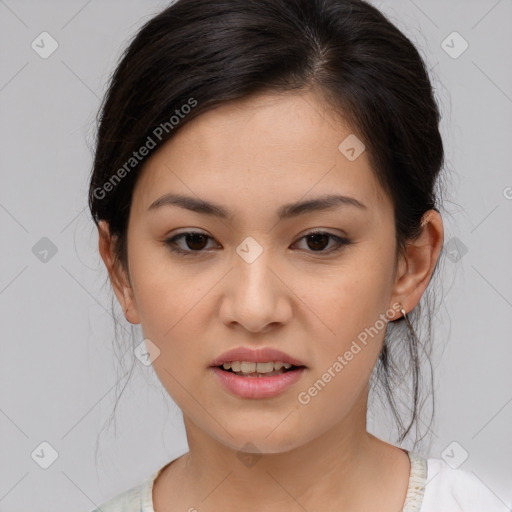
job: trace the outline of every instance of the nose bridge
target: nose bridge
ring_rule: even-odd
[[[236,249],[237,257],[235,261],[236,272],[240,279],[240,285],[245,286],[248,290],[260,293],[265,289],[272,287],[272,273],[269,268],[272,258],[271,252],[267,244],[264,248],[263,243],[258,242],[253,236],[247,236],[239,245]]]
[[[254,332],[264,329],[267,324],[285,321],[290,310],[283,295],[283,288],[279,285],[279,281],[274,274],[275,270],[272,262],[276,261],[268,246],[261,245],[253,236],[249,236],[237,246],[233,264],[232,279],[229,289],[228,295],[223,298],[229,306],[223,313],[229,312],[227,320],[236,322],[243,325],[246,329]]]

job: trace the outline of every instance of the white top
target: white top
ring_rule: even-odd
[[[462,469],[453,469],[442,459],[430,458],[426,459],[412,452],[405,450],[409,456],[411,467],[408,490],[402,512],[511,512],[511,508],[497,497],[484,483],[471,473]],[[144,482],[118,495],[91,512],[154,512],[152,493],[153,484],[159,474],[168,464],[167,464],[148,477]]]

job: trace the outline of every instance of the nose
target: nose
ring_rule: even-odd
[[[220,312],[222,321],[227,325],[238,325],[253,333],[265,333],[279,325],[283,325],[289,322],[293,312],[292,301],[293,295],[286,280],[286,276],[280,271],[276,259],[272,257],[270,250],[263,250],[256,259],[246,258],[237,254],[233,260],[233,267],[226,277],[225,286]]]

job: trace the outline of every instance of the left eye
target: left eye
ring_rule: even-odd
[[[340,250],[345,246],[351,243],[347,238],[341,237],[328,232],[317,231],[315,232],[311,232],[304,236],[298,240],[305,240],[309,247],[315,250],[309,251],[312,252],[331,253],[336,252]],[[325,245],[329,245],[329,239],[334,240],[334,248],[328,251],[323,250]]]
[[[165,243],[172,252],[184,255],[191,255],[204,252],[208,239],[213,240],[213,238],[205,234],[198,232],[185,232],[165,240]],[[313,250],[306,252],[321,253],[331,253],[339,251],[345,246],[351,243],[347,238],[341,237],[328,232],[318,231],[311,232],[300,238],[298,241],[305,240],[308,247]],[[329,244],[329,240],[334,240],[334,247],[327,251],[325,249]],[[179,246],[177,242],[184,239],[187,247]]]

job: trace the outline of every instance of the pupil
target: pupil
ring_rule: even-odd
[[[308,245],[313,249],[321,249],[325,248],[325,245],[328,245],[328,239],[329,235],[323,234],[310,234],[312,235],[308,235]],[[322,238],[325,242],[327,239],[327,244],[324,244],[320,243],[320,247],[318,247],[318,240]],[[313,247],[311,247],[310,242],[313,242]]]
[[[205,242],[207,237],[205,236],[207,235],[192,233],[194,234],[188,234],[186,238],[187,244],[187,246],[191,249],[199,250],[203,249],[205,244],[203,243],[204,244],[199,243],[199,247],[195,246],[194,248],[194,242],[197,242],[198,239],[202,239],[203,242]],[[192,242],[189,241],[192,239]]]

